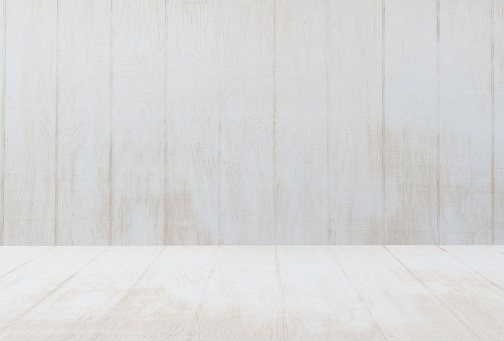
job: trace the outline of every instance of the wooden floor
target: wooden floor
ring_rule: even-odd
[[[0,247],[0,340],[385,340],[504,340],[504,246],[282,246],[132,247]]]

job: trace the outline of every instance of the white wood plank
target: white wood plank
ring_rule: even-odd
[[[494,82],[493,93],[494,137],[495,141],[494,156],[494,208],[495,212],[494,219],[494,243],[499,244],[504,244],[504,38],[504,7],[504,1],[500,0],[494,0],[493,17],[493,50],[493,72]]]
[[[57,340],[64,340],[69,338],[98,340],[108,335],[107,341],[114,334],[120,331],[116,328],[112,328],[113,324],[108,318],[111,314],[110,309],[115,308],[143,272],[151,268],[154,262],[163,250],[163,247],[111,247],[95,261],[80,270],[60,288],[49,295],[42,301],[20,316],[13,316],[10,330],[4,332],[3,336],[19,339],[26,339],[35,334],[42,338]],[[90,254],[95,248],[75,247],[70,249],[78,258],[80,254]],[[46,314],[47,311],[52,311],[52,314]],[[77,336],[74,331],[79,331]]]
[[[6,0],[3,0],[0,4],[0,17],[4,23],[4,25],[0,25],[0,246],[4,245],[4,186],[5,154],[5,99],[6,65],[6,27],[5,23],[7,18],[6,13]]]
[[[14,271],[16,271],[31,261],[35,259],[40,255],[50,250],[53,247],[47,246],[40,246],[36,247],[28,246],[4,246],[0,248],[0,279],[7,276]]]
[[[287,325],[288,339],[295,340],[336,340],[340,339],[369,340],[385,340],[374,316],[370,312],[360,296],[354,290],[339,267],[338,262],[332,257],[330,247],[318,247],[278,246],[278,255]]]
[[[385,27],[384,32],[384,137],[384,244],[435,244],[438,239],[437,216],[437,172],[438,124],[437,83],[437,0],[431,0],[419,2],[404,2],[397,0],[387,0],[384,4]]]
[[[409,247],[401,245],[387,247],[393,255],[419,279],[432,293],[438,297],[456,313],[482,340],[496,340],[504,334],[504,327],[501,322],[504,318],[504,291],[494,286],[489,282],[477,275],[469,268],[435,246]]]
[[[58,9],[58,37],[59,41],[58,72],[58,226],[57,232],[57,245],[107,245],[109,241],[109,184],[110,144],[110,37],[111,3],[97,0],[60,1]]]
[[[220,11],[221,20],[218,27],[219,73],[219,108],[221,165],[220,180],[220,213],[219,244],[274,244],[273,159],[273,30],[273,2],[269,0],[253,1],[241,0],[233,2],[222,1]]]
[[[39,305],[63,287],[78,273],[87,266],[96,260],[106,249],[103,247],[95,247],[91,248],[87,247],[76,246],[71,248],[59,247],[52,250],[40,256],[17,271],[13,272],[0,280],[0,325],[0,337],[5,339],[7,334],[11,331],[17,320],[27,314],[34,308]]]
[[[369,308],[371,313],[376,319],[386,339],[414,340],[443,339],[458,339],[471,340],[475,338],[466,327],[455,317],[424,287],[413,277],[381,246],[347,246],[343,247],[332,247],[333,252],[347,278]]]
[[[208,284],[207,290],[191,330],[188,335],[188,339],[215,340],[265,340],[270,339],[277,340],[283,337],[281,300],[277,284],[275,256],[274,246],[226,246],[217,248],[217,257],[214,270]]]
[[[55,144],[56,102],[56,33],[57,19],[56,1],[22,0],[7,2],[7,15],[9,20],[5,23],[8,37],[6,45],[6,79],[5,144],[4,241],[4,245],[54,245],[55,239]]]
[[[219,210],[219,125],[218,56],[217,35],[219,12],[219,2],[215,0],[207,1],[190,0],[188,1],[168,1],[167,6],[166,32],[167,36],[166,48],[168,125],[167,137],[168,151],[167,163],[168,173],[167,199],[168,203],[166,244],[218,244]]]
[[[142,277],[138,277],[126,292],[122,291],[117,295],[118,300],[109,301],[106,296],[91,301],[86,299],[89,293],[83,293],[80,299],[68,292],[66,296],[67,304],[57,306],[69,312],[70,318],[66,321],[69,327],[77,325],[73,332],[64,336],[59,331],[55,327],[51,339],[55,340],[57,336],[62,336],[61,340],[79,337],[81,328],[86,330],[85,336],[95,340],[109,340],[114,337],[123,340],[137,340],[148,335],[148,338],[156,340],[174,340],[185,339],[194,326],[194,317],[207,283],[207,279],[215,260],[215,248],[207,247],[189,247],[171,246],[166,248],[156,261],[144,272]],[[103,289],[95,287],[97,294],[104,291],[117,293],[117,289],[114,283],[123,281],[123,274],[117,274],[105,283],[109,286]],[[82,312],[84,307],[90,307],[83,316]],[[84,301],[88,303],[84,306],[75,303]],[[137,317],[133,321],[128,317],[133,315]],[[141,269],[136,272],[141,273]]]
[[[470,268],[472,273],[475,273],[489,282],[495,287],[501,288],[502,294],[504,294],[504,273],[503,269],[504,265],[504,250],[500,250],[496,247],[489,247],[486,245],[444,245],[439,247],[461,263]]]
[[[165,115],[164,100],[164,81],[165,9],[163,0],[152,0],[146,1],[136,0],[134,1],[113,1],[112,6],[112,113],[111,121],[112,131],[112,148],[111,181],[112,193],[111,204],[112,208],[111,217],[112,221],[111,244],[116,245],[148,244],[163,244],[164,234]]]
[[[275,121],[274,125],[275,139],[275,178],[276,194],[275,198],[276,226],[276,243],[309,244],[328,244],[327,159],[327,59],[327,1],[317,0],[308,2],[304,1],[277,0],[276,4],[275,17],[275,85],[274,91],[275,101]]]
[[[440,218],[440,244],[486,244],[491,242],[492,233],[491,226],[491,91],[491,49],[490,0],[485,0],[476,2],[464,0],[465,1],[442,1],[440,8],[440,110],[441,114],[440,125],[440,149],[441,153],[440,164],[441,209]]]
[[[341,1],[328,1],[329,8],[328,45],[329,50],[328,65],[328,147],[328,194],[330,205],[330,242],[334,244],[380,244],[382,240],[382,164],[381,143],[382,133],[381,90],[382,86],[381,71],[382,51],[381,47],[382,31],[382,9],[381,2],[372,0],[360,1]]]

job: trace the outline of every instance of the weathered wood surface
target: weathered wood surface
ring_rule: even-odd
[[[254,340],[344,339],[361,340],[502,340],[504,308],[504,277],[502,270],[504,251],[494,246],[389,246],[290,246],[249,246],[85,247],[9,247],[9,256],[5,259],[1,249],[0,280],[0,339],[15,340]],[[31,260],[18,267],[27,253],[31,254]]]
[[[416,1],[376,0],[259,1],[189,0],[70,1],[2,0],[0,6],[0,244],[8,245],[331,244],[477,244],[504,243],[504,47],[504,4],[503,0],[462,1],[440,0]]]

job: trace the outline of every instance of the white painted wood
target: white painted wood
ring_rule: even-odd
[[[94,339],[110,339],[118,330],[109,318],[120,305],[125,295],[147,269],[149,269],[163,250],[163,247],[111,247],[97,259],[85,267],[62,285],[41,300],[22,315],[17,317],[15,322],[11,324],[10,330],[4,332],[3,337],[18,338],[27,338],[31,333],[36,333],[42,327],[47,338],[64,340],[69,338]],[[55,306],[59,307],[57,314],[58,320],[44,313]],[[90,254],[92,249],[77,248],[81,254]],[[21,328],[16,332],[17,326],[25,324],[27,328]],[[65,333],[62,333],[62,326],[66,326]],[[79,334],[75,335],[75,330],[80,330]]]
[[[218,0],[204,1],[191,0],[189,1],[167,1],[166,20],[166,32],[167,38],[166,47],[166,91],[168,128],[167,135],[167,201],[168,203],[166,244],[218,244],[219,210],[219,98],[218,77],[219,73],[218,46],[218,36],[219,4]]]
[[[381,109],[382,83],[381,71],[382,51],[381,47],[382,33],[382,9],[381,2],[373,0],[363,1],[340,1],[328,1],[328,99],[328,128],[328,199],[330,203],[330,242],[336,244],[380,244],[382,240],[382,176],[381,129],[382,113]]]
[[[227,1],[220,0],[76,1],[1,0],[0,13],[0,245],[201,244],[389,244],[404,243],[481,244],[504,242],[504,91],[503,0],[402,2],[394,0],[326,1]]]
[[[275,115],[274,124],[275,182],[276,244],[328,244],[328,221],[327,180],[328,176],[327,159],[327,1],[296,1],[276,0],[274,36],[275,44],[274,58],[275,66],[274,109]]]
[[[494,140],[494,162],[494,222],[494,243],[499,244],[504,244],[504,39],[500,38],[504,36],[504,2],[501,0],[494,0],[493,17],[493,42],[494,46],[493,55],[493,79],[494,85],[493,90]]]
[[[25,265],[40,255],[50,250],[53,247],[45,246],[39,246],[35,247],[27,246],[6,246],[0,248],[0,278],[7,276],[7,275]]]
[[[252,340],[285,339],[284,329],[282,323],[281,297],[277,285],[277,269],[275,261],[275,248],[271,246],[226,246],[217,248],[215,265],[211,275],[208,280],[207,287],[191,329],[188,334],[188,339],[215,340]]]
[[[207,280],[215,261],[215,249],[206,247],[172,247],[167,248],[159,255],[158,259],[141,273],[127,291],[117,291],[117,283],[122,282],[123,277],[122,273],[117,273],[104,284],[108,287],[94,288],[97,294],[104,291],[115,295],[116,299],[111,303],[105,295],[86,306],[89,308],[84,316],[80,315],[78,326],[85,328],[88,324],[89,318],[97,324],[89,330],[89,337],[101,340],[108,340],[113,337],[123,340],[134,340],[143,335],[147,335],[152,339],[162,340],[171,339],[181,339],[189,334],[194,328],[194,317],[199,306],[207,285]],[[71,302],[76,300],[75,296],[67,295],[69,301],[66,307],[75,311]],[[77,302],[89,302],[85,294],[77,298]],[[78,337],[78,327],[66,337]],[[128,319],[132,314],[136,316],[135,322]],[[69,327],[74,325],[73,319],[68,319]],[[55,337],[60,334],[56,328],[53,333]],[[79,280],[74,285],[79,287]]]
[[[332,249],[345,275],[359,294],[376,320],[386,339],[392,338],[410,340],[443,339],[460,339],[473,340],[474,336],[470,332],[456,317],[451,314],[449,308],[433,295],[406,270],[381,246],[347,246],[338,248],[334,247]]]
[[[413,340],[501,340],[502,334],[504,291],[491,283],[502,284],[502,254],[496,246],[443,246],[448,252],[433,246],[404,246],[388,247],[392,254],[381,246],[297,246],[123,247],[74,247],[55,247],[0,280],[0,339],[5,340],[208,340],[263,340],[333,339],[382,340],[388,339]],[[9,263],[13,265],[29,248],[10,248]]]
[[[441,142],[440,185],[441,189],[440,244],[481,244],[491,243],[492,234],[491,219],[491,148],[491,41],[490,0],[484,0],[477,3],[470,1],[441,1],[440,12],[440,132]]]
[[[269,0],[253,1],[241,0],[233,2],[222,1],[218,28],[219,74],[219,109],[218,118],[220,126],[220,211],[219,244],[274,244],[273,155],[273,34],[273,2]]]
[[[60,1],[58,9],[58,128],[58,224],[56,233],[58,245],[109,245],[109,189],[110,139],[110,42],[111,1],[98,1],[77,0],[75,1]]]
[[[288,332],[288,339],[295,340],[312,340],[316,339],[331,340],[352,338],[358,340],[381,340],[385,339],[376,320],[377,316],[373,316],[359,293],[355,291],[352,284],[347,278],[332,255],[330,247],[312,247],[278,246],[279,270],[286,317],[286,328]]]
[[[56,121],[57,25],[57,10],[56,1],[21,0],[7,2],[7,19],[5,25],[7,32],[6,54],[5,137],[4,239],[4,245],[53,245],[55,241],[55,133]]]
[[[61,247],[55,248],[41,255],[32,261],[15,271],[0,279],[0,321],[0,337],[4,339],[8,339],[6,335],[12,331],[12,327],[16,324],[18,320],[35,308],[56,292],[64,287],[68,281],[69,281],[87,266],[96,260],[99,255],[106,250],[104,247],[84,247],[76,246],[71,248]]]
[[[384,62],[384,103],[383,107],[384,127],[384,216],[384,244],[433,244],[438,242],[437,212],[437,176],[438,124],[437,47],[437,0],[431,0],[419,2],[405,2],[397,0],[385,0],[384,5],[384,14],[385,18],[383,50]]]
[[[164,80],[165,22],[165,2],[161,0],[152,0],[146,1],[137,0],[133,1],[112,1],[112,38],[111,42],[112,56],[112,102],[111,127],[112,134],[111,149],[111,170],[110,185],[112,189],[111,198],[111,245],[152,244],[163,244],[164,234],[165,134]]]
[[[5,141],[5,93],[6,55],[6,27],[5,23],[7,18],[6,13],[6,0],[3,0],[0,4],[0,17],[4,23],[4,25],[0,25],[0,246],[4,244],[4,183],[5,175],[4,177],[5,163],[5,147],[4,143]]]
[[[451,308],[458,318],[466,324],[482,339],[490,339],[496,335],[503,335],[504,327],[500,321],[500,317],[504,315],[504,307],[501,303],[504,299],[504,290],[493,286],[491,282],[477,275],[469,268],[454,258],[443,255],[444,251],[434,246],[416,247],[401,246],[388,246],[391,254],[395,257],[410,271],[435,295]],[[481,310],[481,306],[486,307]]]

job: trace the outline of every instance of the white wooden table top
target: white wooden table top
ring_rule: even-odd
[[[504,333],[504,246],[197,246],[143,247],[127,246],[123,247],[0,247],[0,340],[312,340],[503,340]]]

